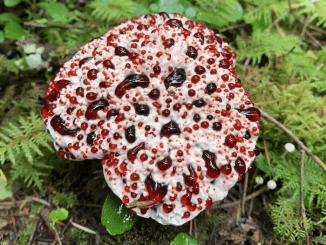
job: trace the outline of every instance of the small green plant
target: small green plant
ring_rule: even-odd
[[[65,208],[72,208],[77,202],[77,198],[76,194],[75,194],[71,192],[69,194],[59,193],[61,192],[54,191],[53,203]]]

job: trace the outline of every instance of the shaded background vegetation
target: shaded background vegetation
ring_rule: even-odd
[[[133,229],[125,234],[113,237],[108,235],[100,223],[100,208],[95,206],[102,204],[109,190],[102,176],[102,168],[98,161],[72,162],[60,158],[53,148],[51,136],[45,132],[40,112],[47,82],[66,60],[74,55],[78,48],[127,19],[144,14],[164,11],[170,13],[183,13],[187,18],[206,23],[207,28],[218,28],[223,38],[227,38],[231,47],[237,54],[236,72],[256,105],[286,126],[322,161],[326,163],[326,52],[324,48],[326,41],[326,1],[316,0],[171,0],[167,1],[135,0],[114,1],[110,0],[57,1],[53,0],[5,0],[0,2],[0,157],[1,164],[0,200],[24,200],[31,196],[45,199],[54,207],[58,206],[68,208],[71,219],[98,232],[96,237],[86,232],[69,226],[62,235],[64,244],[169,244],[179,231],[189,232],[189,222],[181,227],[163,226],[151,220],[139,219]],[[256,160],[256,169],[249,179],[247,194],[253,193],[262,187],[254,182],[256,176],[263,176],[265,186],[268,180],[275,180],[278,188],[264,192],[253,200],[251,205],[247,202],[244,213],[238,205],[222,209],[215,205],[211,211],[201,213],[197,219],[197,233],[191,232],[200,244],[297,244],[306,244],[305,229],[313,244],[326,244],[326,173],[307,155],[304,161],[304,203],[307,210],[307,220],[303,220],[300,209],[300,151],[298,147],[293,153],[285,153],[284,144],[293,141],[287,134],[266,119],[261,119],[262,127],[258,143],[262,153]],[[25,219],[15,217],[15,223],[2,218],[0,241],[14,241],[18,244],[26,244],[34,232],[34,239],[54,239],[52,232],[45,234],[46,224],[40,229],[40,218],[44,205],[35,202],[27,206]],[[245,183],[241,181],[232,189],[226,202],[241,199]],[[0,213],[6,218],[10,212],[0,206]],[[21,214],[18,209],[16,204],[10,211]]]

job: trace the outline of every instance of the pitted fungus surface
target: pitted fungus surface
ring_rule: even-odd
[[[249,95],[242,88],[241,80],[237,78],[234,67],[236,54],[230,50],[228,43],[220,37],[217,30],[209,30],[204,24],[188,20],[180,14],[160,14],[148,15],[126,21],[98,38],[94,39],[80,49],[72,59],[68,60],[51,80],[46,90],[47,94],[43,101],[42,115],[47,129],[55,140],[55,148],[62,157],[79,160],[96,158],[101,160],[106,181],[115,194],[134,212],[143,217],[150,217],[163,224],[181,225],[226,196],[228,191],[241,177],[244,173],[251,171],[253,161],[260,151],[255,146],[260,126],[259,122],[260,112],[253,105]]]

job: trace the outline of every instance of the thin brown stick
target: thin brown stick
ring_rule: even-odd
[[[301,150],[301,157],[300,174],[300,190],[301,208],[301,213],[303,218],[305,234],[306,238],[307,245],[309,245],[310,244],[309,239],[309,237],[306,225],[307,220],[306,216],[306,212],[304,204],[303,188],[304,170],[304,163],[305,151],[303,150]]]
[[[265,150],[265,154],[268,165],[272,164],[270,162],[270,158],[268,148],[265,140],[263,139],[264,148]]]
[[[195,238],[196,240],[198,236],[197,229],[196,218],[194,218],[194,224],[195,234]]]
[[[305,32],[318,46],[322,49],[324,49],[323,45],[307,30],[305,30]],[[290,12],[294,18],[302,24],[304,25],[304,22],[297,17],[294,12],[291,6],[291,4],[290,0],[288,0],[288,3]]]
[[[241,208],[243,216],[245,213],[245,200],[247,191],[248,181],[248,175],[246,172],[245,176],[244,189],[243,193],[242,202]]]
[[[247,196],[246,195],[245,201],[251,200],[251,199],[256,197],[258,196],[266,190],[268,188],[265,186],[263,187],[259,190]],[[217,206],[215,207],[218,208],[227,208],[239,205],[240,203],[241,205],[241,200],[238,200],[231,203],[228,203]]]
[[[281,123],[271,116],[257,107],[260,111],[261,112],[261,116],[273,123],[280,128],[289,135],[298,146],[302,149],[310,156],[311,156],[314,161],[326,172],[326,166],[317,156],[313,155],[311,151],[305,145],[288,129]]]
[[[98,26],[94,25],[67,25],[63,26],[59,25],[49,25],[36,23],[30,22],[24,22],[25,27],[26,26],[30,26],[40,28],[52,28],[69,29],[80,29],[95,28]]]
[[[38,223],[39,222],[35,222],[34,226],[28,241],[28,245],[32,245],[32,241],[33,242],[37,227]]]
[[[249,210],[248,213],[248,217],[250,217],[252,212],[254,202],[254,198],[252,198],[250,202]]]
[[[190,224],[189,235],[192,236],[192,232],[193,220],[190,220]]]
[[[300,45],[302,41],[305,34],[306,28],[307,28],[308,22],[311,16],[311,15],[310,13],[304,22],[302,32],[301,31],[299,42],[298,40],[298,45]]]

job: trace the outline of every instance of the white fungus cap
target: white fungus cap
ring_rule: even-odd
[[[276,189],[277,186],[275,181],[274,180],[270,180],[267,182],[267,186],[269,190],[270,188],[272,190]]]
[[[264,181],[262,177],[261,176],[257,176],[255,179],[255,181],[258,185],[263,184]]]
[[[161,13],[156,15],[146,15],[126,21],[80,48],[73,58],[67,61],[52,79],[46,89],[48,94],[43,100],[44,107],[41,113],[48,131],[55,140],[55,148],[62,157],[70,159],[101,159],[105,179],[112,190],[133,212],[140,216],[153,219],[162,224],[182,225],[227,195],[228,191],[246,173],[252,172],[252,164],[259,152],[256,143],[260,127],[260,112],[253,105],[249,94],[245,92],[235,72],[235,53],[231,51],[227,41],[222,39],[217,31],[206,28],[204,24],[189,20],[181,15]]]
[[[295,150],[295,146],[291,143],[287,143],[286,145],[285,143],[285,147],[286,151],[291,152],[293,152]]]

